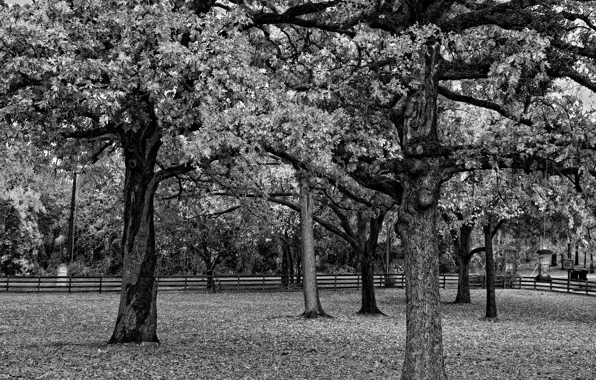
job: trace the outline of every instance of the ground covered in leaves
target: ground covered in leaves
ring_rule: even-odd
[[[118,301],[118,294],[30,294],[0,293],[0,379],[370,379],[399,378],[405,342],[405,297],[402,289],[380,289],[378,293],[379,305],[387,317],[364,317],[353,314],[359,309],[360,294],[356,291],[323,291],[321,297],[324,308],[334,319],[306,320],[299,318],[303,300],[301,293],[224,293],[220,294],[171,292],[160,293],[158,302],[159,334],[162,344],[156,347],[132,345],[105,345],[114,324]],[[449,379],[596,379],[596,297],[521,290],[497,290],[499,321],[495,323],[481,320],[484,310],[484,293],[480,290],[473,291],[474,304],[458,305],[450,303],[455,297],[453,289],[442,292],[445,357]]]

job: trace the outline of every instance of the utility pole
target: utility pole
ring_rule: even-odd
[[[67,246],[67,255],[69,262],[73,262],[74,248],[74,242],[76,226],[75,220],[76,216],[76,209],[77,187],[77,174],[76,170],[73,174],[73,181],[71,197],[70,214],[69,226]]]

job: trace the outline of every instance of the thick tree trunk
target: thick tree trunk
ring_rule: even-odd
[[[139,170],[127,162],[125,186],[124,224],[123,241],[122,247],[123,253],[122,288],[118,315],[115,328],[109,343],[146,342],[158,342],[156,331],[157,321],[156,294],[158,290],[155,278],[156,259],[155,248],[154,211],[153,197],[157,187],[154,183],[153,166],[150,173]]]
[[[109,343],[146,342],[158,342],[156,331],[157,323],[157,309],[156,305],[157,285],[155,275],[156,262],[154,219],[154,196],[159,183],[154,171],[158,151],[161,144],[158,133],[158,126],[156,121],[137,131],[133,130],[121,137],[124,153],[126,171],[124,189],[124,208],[122,246],[123,260],[121,296],[116,324]]]
[[[439,263],[437,229],[438,208],[437,204],[439,184],[431,175],[412,178],[404,189],[405,204],[403,204],[398,222],[400,235],[405,252],[406,296],[406,323],[407,327],[405,359],[402,371],[402,380],[445,380],[446,376],[443,357],[442,332],[440,311],[439,276]],[[434,182],[433,200],[428,205],[429,197],[427,183],[430,184]]]
[[[312,198],[308,184],[308,180],[304,175],[300,175],[300,205],[301,209],[300,214],[301,236],[302,263],[303,283],[303,291],[305,303],[305,310],[303,314],[304,318],[315,318],[328,316],[324,311],[320,302],[317,282],[313,227],[313,203]]]
[[[398,229],[405,253],[406,295],[406,337],[405,358],[402,370],[402,380],[447,380],[443,356],[442,333],[440,310],[438,237],[437,230],[438,206],[441,184],[450,176],[441,165],[445,161],[434,154],[440,146],[436,129],[437,121],[437,96],[438,87],[437,68],[440,44],[430,36],[427,41],[417,53],[421,70],[417,74],[416,82],[409,90],[403,109],[393,118],[400,134],[404,156],[404,165],[396,173],[402,186]]]
[[[383,213],[377,217],[373,217],[369,218],[369,235],[361,254],[361,259],[362,289],[361,293],[362,297],[362,302],[361,309],[357,312],[360,314],[372,315],[379,314],[384,315],[377,306],[374,285],[374,258],[376,251],[378,238],[385,214]]]
[[[489,216],[489,220],[483,228],[485,239],[485,246],[486,278],[487,301],[486,304],[486,313],[485,318],[489,320],[497,320],[497,311],[495,289],[495,265],[494,261],[492,237],[493,237],[492,230],[492,222]]]
[[[458,267],[458,285],[457,294],[454,303],[463,304],[467,303],[471,303],[470,285],[469,278],[469,266],[470,258],[464,257],[456,256],[456,259]]]
[[[456,249],[456,260],[458,268],[458,286],[456,298],[454,303],[471,303],[470,287],[469,280],[469,263],[471,259],[470,250],[470,239],[473,229],[473,225],[465,224],[460,227],[460,231],[458,239],[458,243]]]

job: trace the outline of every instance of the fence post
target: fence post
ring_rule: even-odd
[[[443,289],[446,289],[446,277],[445,275],[441,276],[443,277]]]
[[[585,284],[586,290],[586,295],[590,294],[589,293],[589,284],[587,279]]]
[[[99,281],[99,292],[101,295],[102,291],[102,284],[103,278],[104,277],[100,276]]]
[[[237,279],[237,289],[239,292],[240,288],[240,278],[238,274]]]
[[[357,289],[361,288],[360,287],[360,275],[358,275],[357,278]]]
[[[536,285],[537,283],[536,278],[534,278],[534,290],[536,290]]]
[[[262,281],[262,290],[265,290],[265,277],[263,274]]]
[[[338,289],[337,288],[337,274],[335,274],[334,277],[334,290]]]
[[[550,285],[550,289],[548,290],[552,291],[552,281],[551,279]]]
[[[38,281],[37,292],[41,291],[40,290],[41,277],[38,277]]]
[[[188,277],[189,276],[185,275],[184,288],[185,293],[187,290],[187,281]]]
[[[71,290],[72,278],[70,275],[69,277],[68,291],[70,294]]]
[[[6,279],[6,292],[10,291],[9,290],[9,278],[11,277],[7,276]]]

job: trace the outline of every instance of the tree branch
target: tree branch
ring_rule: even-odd
[[[352,246],[358,246],[358,242],[353,238],[330,223],[318,217],[314,216],[313,220],[329,231],[341,237]],[[286,200],[273,197],[268,197],[269,201],[283,205],[299,213],[301,210],[300,206],[292,202]]]
[[[530,25],[533,20],[533,15],[531,11],[526,11],[526,9],[540,4],[541,0],[512,0],[507,2],[497,4],[493,6],[483,9],[469,12],[459,15],[440,23],[440,26],[443,31],[455,31],[457,32],[476,27],[487,25],[496,25],[504,29],[517,30],[522,30]]]
[[[476,79],[483,79],[488,78],[488,74],[491,66],[490,62],[471,63],[467,63],[459,61],[451,61],[443,60],[440,65],[439,80],[453,80]]]
[[[530,126],[534,125],[531,120],[526,118],[521,118],[515,115],[497,103],[486,100],[476,98],[458,93],[450,90],[443,86],[439,86],[438,91],[439,94],[453,101],[462,102],[476,106],[492,110],[507,118],[520,123]]]
[[[560,78],[566,77],[574,81],[580,85],[585,87],[596,93],[596,83],[584,75],[581,74],[571,68],[566,67],[564,68],[559,68],[555,69],[551,68],[548,69],[548,74],[553,77]]]
[[[190,161],[185,163],[178,165],[162,169],[155,174],[155,177],[158,183],[166,179],[191,172],[196,168]]]

